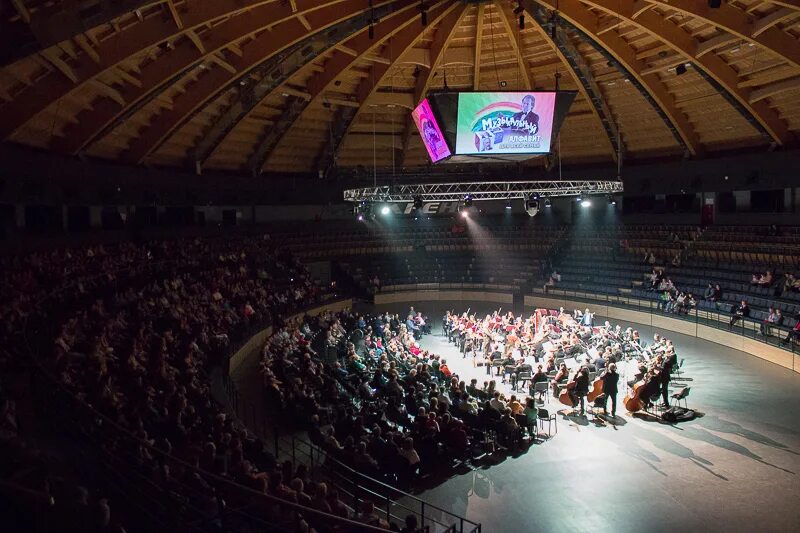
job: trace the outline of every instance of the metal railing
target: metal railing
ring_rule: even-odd
[[[533,296],[539,296],[553,300],[563,300],[565,304],[569,301],[591,304],[602,304],[647,313],[651,315],[676,319],[721,330],[785,350],[793,355],[800,356],[800,346],[794,341],[785,342],[787,330],[776,325],[770,327],[767,335],[763,335],[761,331],[762,322],[747,318],[741,318],[731,326],[730,322],[733,315],[721,309],[710,310],[693,308],[686,313],[676,312],[668,312],[661,307],[657,301],[635,297],[621,292],[614,294],[604,294],[582,289],[552,288],[546,291],[536,287],[533,291]],[[799,363],[793,356],[793,367]]]

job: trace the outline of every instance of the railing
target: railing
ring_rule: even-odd
[[[325,450],[303,439],[292,436],[276,437],[276,453],[287,454],[295,461],[301,461],[313,468],[322,468],[333,480],[341,492],[345,492],[356,504],[365,499],[372,500],[385,516],[387,521],[402,521],[406,515],[411,514],[416,516],[420,525],[428,528],[432,532],[481,533],[481,525],[423,500],[380,481],[362,474],[338,460]]]
[[[308,467],[310,473],[319,476],[324,472],[340,491],[348,496],[355,509],[362,500],[369,500],[376,504],[376,511],[380,510],[388,522],[403,522],[408,514],[415,515],[420,526],[433,533],[481,533],[481,524],[431,504],[415,496],[361,473],[346,465],[322,449],[295,434],[283,435],[268,415],[258,416],[256,407],[250,402],[243,400],[230,376],[223,374],[223,382],[228,403],[236,418],[262,438],[271,442],[276,459],[289,459],[294,464],[302,463]],[[312,346],[317,336],[321,334],[321,329],[309,341]]]
[[[792,354],[800,355],[800,347],[794,342],[784,343],[786,330],[775,326],[771,326],[771,334],[765,336],[761,334],[760,327],[762,323],[748,318],[739,319],[731,328],[730,324],[731,314],[721,310],[692,309],[687,313],[679,313],[667,312],[661,309],[657,301],[633,297],[620,292],[616,294],[600,294],[586,290],[578,289],[551,288],[547,291],[540,289],[534,289],[533,295],[555,300],[559,299],[583,302],[588,304],[599,303],[650,314],[655,316],[668,317],[718,329],[780,348]]]

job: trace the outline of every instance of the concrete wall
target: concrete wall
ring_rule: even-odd
[[[615,320],[642,324],[663,330],[672,331],[714,342],[734,349],[739,350],[800,373],[800,355],[767,344],[747,337],[690,321],[673,318],[642,311],[631,310],[604,304],[593,304],[588,307],[596,314],[606,317],[611,321]],[[527,294],[524,298],[524,305],[526,309],[546,308],[551,309],[557,309],[563,307],[567,310],[587,308],[587,303],[569,300]]]
[[[445,301],[480,302],[487,302],[505,304],[513,304],[513,294],[472,290],[432,290],[428,291],[413,290],[409,291],[405,291],[386,293],[380,293],[375,295],[375,305],[408,302]]]

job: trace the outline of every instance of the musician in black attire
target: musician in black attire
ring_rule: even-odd
[[[661,391],[664,408],[666,409],[670,408],[668,399],[669,395],[668,385],[669,385],[672,368],[671,358],[668,357],[663,360],[659,377],[661,381]]]
[[[586,367],[582,367],[579,371],[575,379],[575,388],[570,393],[573,405],[577,405],[578,401],[580,402],[580,413],[582,416],[585,412],[585,397],[588,393],[589,387],[589,372]]]
[[[616,371],[616,363],[611,363],[602,377],[603,383],[603,392],[604,396],[603,401],[603,405],[604,413],[608,413],[606,408],[609,397],[611,400],[612,412],[612,417],[616,417],[616,399],[618,391],[618,387],[619,375]]]

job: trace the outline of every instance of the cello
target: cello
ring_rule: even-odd
[[[578,370],[570,381],[569,381],[567,385],[559,395],[559,401],[564,405],[574,408],[578,404],[573,402],[572,398],[569,393],[576,388],[576,381],[580,370]]]
[[[586,397],[586,400],[592,404],[598,397],[604,393],[604,387],[603,374],[596,377],[592,383],[591,388]]]

